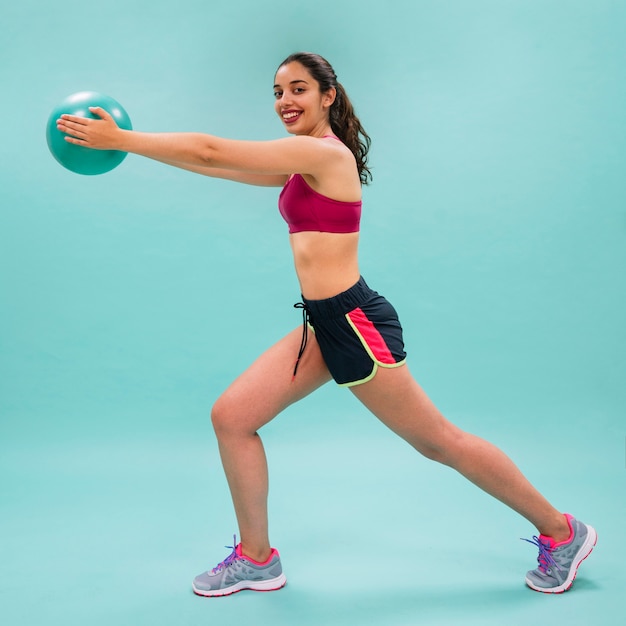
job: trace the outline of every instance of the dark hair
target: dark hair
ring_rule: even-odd
[[[292,62],[297,62],[304,66],[319,84],[321,93],[324,93],[334,87],[336,91],[336,97],[330,109],[330,124],[333,131],[337,136],[352,152],[356,159],[359,174],[362,184],[367,184],[373,178],[367,164],[367,155],[372,141],[364,130],[356,114],[343,86],[337,80],[336,74],[329,62],[320,55],[306,52],[299,52],[290,55],[280,64],[278,69]]]

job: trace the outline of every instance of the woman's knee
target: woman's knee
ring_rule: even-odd
[[[416,442],[414,445],[418,452],[430,460],[449,466],[454,466],[458,457],[462,452],[465,433],[455,426],[447,422],[436,437],[431,438],[425,441]]]
[[[211,410],[211,421],[216,435],[221,439],[232,436],[238,437],[242,437],[255,435],[260,427],[268,421],[263,414],[253,405],[239,402],[236,394],[232,395],[227,390],[221,397],[217,399]]]
[[[211,410],[211,421],[215,432],[218,437],[225,436],[235,433],[240,427],[237,418],[237,412],[234,406],[225,396],[221,396],[214,404]]]

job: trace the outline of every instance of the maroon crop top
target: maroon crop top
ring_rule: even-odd
[[[280,193],[278,204],[280,213],[288,225],[290,234],[306,231],[337,233],[350,233],[359,231],[362,201],[346,202],[332,199],[323,195],[311,188],[300,174],[294,174],[289,179]]]

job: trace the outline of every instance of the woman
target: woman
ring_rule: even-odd
[[[299,52],[287,58],[277,69],[274,82],[275,110],[292,137],[266,142],[236,141],[203,134],[149,134],[119,129],[106,110],[93,108],[98,120],[63,115],[57,124],[68,142],[90,148],[123,150],[206,175],[256,185],[283,187],[278,206],[288,225],[295,266],[303,297],[304,326],[289,333],[235,380],[213,406],[212,419],[236,513],[241,541],[226,559],[210,571],[195,578],[192,589],[201,596],[223,596],[243,589],[274,590],[286,584],[278,552],[271,547],[268,535],[267,508],[268,481],[266,460],[258,430],[284,409],[332,379],[350,388],[356,397],[382,421],[423,455],[453,468],[535,524],[540,534],[531,541],[539,548],[538,567],[527,574],[526,583],[538,592],[559,593],[570,588],[579,565],[596,543],[596,530],[555,509],[533,488],[508,457],[491,444],[457,428],[441,415],[409,373],[405,360],[401,328],[393,306],[369,288],[360,275],[357,253],[361,210],[361,185],[368,183],[367,153],[370,142],[329,62],[318,55]]]

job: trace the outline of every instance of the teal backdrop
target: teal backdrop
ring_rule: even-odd
[[[0,609],[5,624],[197,624],[233,615],[262,624],[521,624],[542,617],[577,624],[614,623],[626,580],[623,573],[626,470],[625,373],[626,323],[626,80],[626,2],[618,0],[317,0],[311,3],[113,0],[103,4],[20,0],[0,7],[0,109],[3,126],[0,161]],[[318,51],[332,62],[372,140],[373,185],[365,189],[360,261],[366,279],[393,302],[401,315],[411,370],[439,406],[456,423],[501,445],[551,500],[598,527],[600,544],[568,595],[548,599],[523,589],[523,575],[537,555],[517,538],[534,534],[527,523],[450,473],[423,460],[366,413],[347,391],[328,385],[264,429],[272,476],[272,536],[287,560],[289,587],[277,594],[244,593],[217,602],[193,597],[188,585],[195,574],[216,564],[236,527],[209,420],[210,406],[225,386],[263,350],[300,322],[292,306],[299,298],[285,227],[276,208],[277,191],[195,176],[133,155],[107,175],[81,176],[63,169],[46,149],[45,128],[49,112],[70,93],[94,89],[122,102],[138,131],[202,131],[234,138],[265,140],[286,134],[273,110],[272,79],[279,62],[296,49]]]

